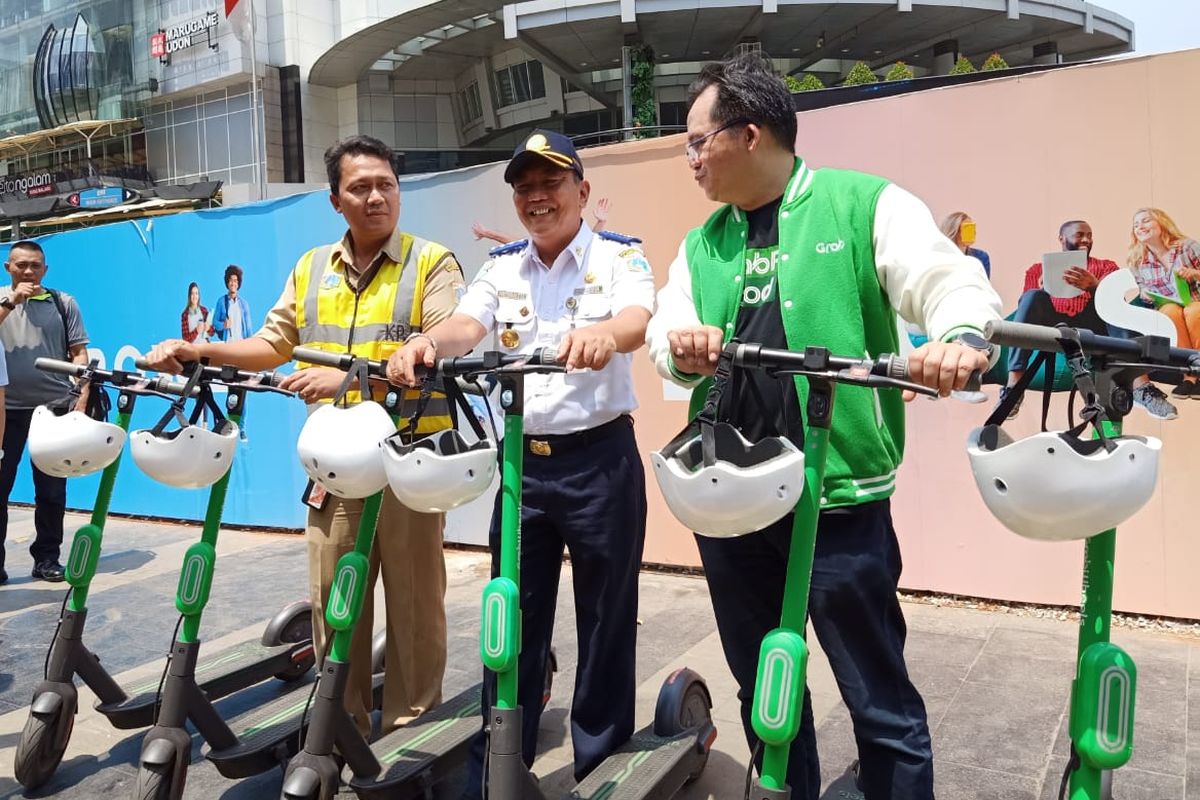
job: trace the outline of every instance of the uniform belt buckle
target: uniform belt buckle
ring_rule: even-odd
[[[549,441],[531,439],[529,442],[529,448],[531,453],[541,456],[549,456],[553,453]]]

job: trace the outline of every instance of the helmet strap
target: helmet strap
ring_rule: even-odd
[[[365,359],[355,357],[351,367],[347,370],[342,382],[332,400],[332,405],[345,407],[348,405],[346,398],[349,392],[356,388],[364,400],[372,397],[369,382],[369,362]]]
[[[985,426],[1002,425],[1011,411],[1018,404],[1040,369],[1044,367],[1047,373],[1044,380],[1052,383],[1053,377],[1050,373],[1053,356],[1052,352],[1039,351],[1035,357],[1028,365],[1023,375],[1010,389],[1007,395],[997,406],[985,422]],[[1049,392],[1045,396],[1045,405],[1048,409]],[[1045,426],[1043,417],[1043,431]]]
[[[717,463],[715,426],[722,398],[730,386],[732,378],[733,356],[738,343],[738,339],[731,339],[722,350],[717,363],[712,382],[706,397],[704,405],[696,416],[694,424],[698,425],[701,439],[703,466],[711,466]]]
[[[1081,345],[1077,330],[1067,327],[1061,327],[1062,335],[1059,342],[1072,372],[1074,384],[1072,390],[1072,401],[1077,390],[1085,404],[1080,413],[1081,422],[1066,432],[1077,437],[1090,425],[1106,450],[1110,452],[1117,446],[1104,434],[1103,423],[1107,416]],[[1068,407],[1069,422],[1074,419],[1073,407]]]

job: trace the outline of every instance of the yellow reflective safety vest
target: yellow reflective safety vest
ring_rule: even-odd
[[[427,274],[450,252],[442,245],[402,233],[401,261],[397,263],[386,258],[368,284],[354,291],[346,280],[346,266],[339,260],[333,264],[333,244],[317,247],[302,255],[294,270],[296,297],[296,323],[301,346],[342,354],[348,353],[372,360],[384,360],[401,347],[410,334],[421,330],[422,302]],[[416,434],[425,434],[452,427],[448,404],[445,394],[433,393],[417,425]],[[407,427],[407,419],[416,409],[420,394],[417,390],[405,391],[401,429]],[[361,393],[356,390],[347,393],[347,403],[360,403]]]

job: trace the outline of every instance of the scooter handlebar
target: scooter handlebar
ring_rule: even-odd
[[[194,362],[184,363],[184,374],[188,373],[193,369],[199,368],[202,372],[201,379],[205,381],[213,381],[228,385],[246,384],[252,387],[259,386],[274,389],[283,381],[286,375],[273,370],[255,371],[244,370],[229,366],[221,366],[201,365]],[[137,359],[134,364],[139,370],[155,371],[154,367],[144,359]]]
[[[45,372],[65,375],[73,377],[77,377],[84,372],[86,366],[71,362],[64,361],[44,357],[40,357],[35,360],[35,368]]]

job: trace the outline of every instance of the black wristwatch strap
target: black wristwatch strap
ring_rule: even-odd
[[[16,306],[10,298],[6,296],[0,300],[0,306],[1,306],[11,311],[15,310]]]

